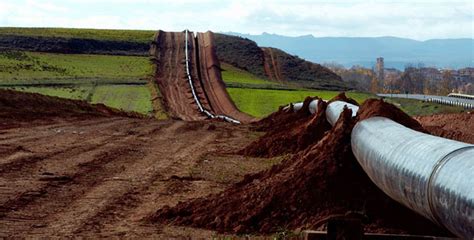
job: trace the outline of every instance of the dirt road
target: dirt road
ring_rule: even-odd
[[[260,161],[231,154],[252,140],[250,132],[244,127],[218,122],[204,122],[160,121],[120,117],[104,118],[99,117],[80,121],[63,121],[50,124],[16,128],[4,129],[0,134],[0,237],[13,236],[125,236],[136,237],[209,236],[214,233],[208,231],[174,227],[154,226],[144,224],[143,218],[165,205],[175,205],[180,201],[205,195],[223,190],[229,184],[241,179],[244,173],[255,172],[269,166],[270,162]]]

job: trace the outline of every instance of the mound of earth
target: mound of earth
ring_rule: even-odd
[[[464,142],[474,144],[474,113],[470,112],[465,113],[449,114],[443,114],[428,116],[421,116],[415,117],[423,126],[430,134],[442,137]]]
[[[164,207],[149,218],[153,221],[169,223],[217,230],[221,232],[244,233],[254,232],[265,233],[274,232],[283,229],[325,229],[325,223],[332,216],[348,215],[361,217],[365,223],[365,232],[400,233],[435,235],[450,235],[434,224],[392,200],[376,187],[366,175],[351,152],[350,139],[351,130],[358,119],[353,119],[351,110],[345,109],[336,125],[318,142],[268,170],[246,176],[243,181],[235,184],[223,192],[181,203],[173,207]],[[380,100],[373,100],[361,105],[360,114],[364,118],[372,116],[388,116],[411,127],[422,129],[419,124],[401,111],[391,105]],[[396,110],[395,115],[386,112]]]
[[[14,126],[24,122],[29,122],[37,120],[49,122],[54,120],[55,117],[68,118],[81,118],[86,119],[92,117],[125,116],[123,117],[138,117],[143,118],[143,115],[136,113],[127,113],[106,106],[102,104],[90,104],[85,101],[65,99],[61,98],[42,95],[41,94],[21,92],[9,90],[4,90],[0,89],[0,128],[4,128]]]
[[[305,149],[309,146],[321,140],[325,133],[332,128],[326,118],[326,110],[328,103],[319,100],[318,107],[318,111],[315,115],[310,113],[308,107],[311,101],[315,99],[321,100],[323,99],[307,97],[303,103],[303,107],[295,113],[292,109],[286,109],[280,108],[278,112],[274,113],[267,117],[256,123],[257,129],[267,131],[267,133],[255,141],[250,144],[239,152],[244,155],[258,157],[272,157],[288,153],[295,153]],[[335,101],[343,101],[359,105],[354,99],[349,98],[342,92],[329,101],[329,103]]]

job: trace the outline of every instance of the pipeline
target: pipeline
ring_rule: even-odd
[[[354,156],[372,181],[384,192],[393,199],[450,231],[454,234],[465,239],[474,239],[474,145],[434,136],[415,131],[384,117],[374,117],[360,121],[356,124],[351,134],[351,145]],[[357,106],[340,101],[336,101],[329,104],[326,110],[327,121],[334,126],[345,107],[350,108],[355,116],[358,110]]]
[[[457,106],[462,107],[466,109],[474,109],[474,105],[473,104],[457,101],[448,100],[439,98],[430,98],[425,101],[430,102],[432,102],[440,104],[450,105],[453,106]]]
[[[212,113],[208,110],[203,107],[196,92],[194,84],[192,80],[190,68],[189,51],[188,47],[189,43],[188,37],[189,33],[189,32],[186,28],[185,33],[185,62],[186,72],[188,83],[190,87],[193,98],[198,108],[198,110],[209,118],[214,119],[219,119],[236,124],[240,124],[240,121],[224,115],[217,115]]]

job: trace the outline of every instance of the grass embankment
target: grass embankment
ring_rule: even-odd
[[[26,28],[6,27],[2,27],[0,30],[0,35],[26,36],[33,37],[49,37],[72,38],[79,38],[101,40],[124,41],[146,43],[150,42],[153,38],[156,31],[150,30],[119,30],[97,29],[88,29],[66,28]]]
[[[21,91],[33,92],[51,96],[83,100],[93,103],[102,103],[108,106],[127,111],[133,111],[145,114],[153,113],[149,88],[147,84],[147,78],[151,73],[152,67],[147,57],[70,54],[59,54],[24,52],[2,52],[0,56],[0,86]]]
[[[23,52],[13,51],[15,52],[4,52],[0,53],[0,85],[62,84],[72,84],[95,83],[99,84],[110,83],[146,83],[146,76],[151,73],[151,65],[147,57],[123,56],[91,55],[79,54],[62,54]]]

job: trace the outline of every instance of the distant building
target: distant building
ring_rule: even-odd
[[[376,66],[375,67],[375,71],[376,77],[380,83],[383,82],[384,78],[384,58],[382,57],[378,57],[380,58],[377,58]]]

